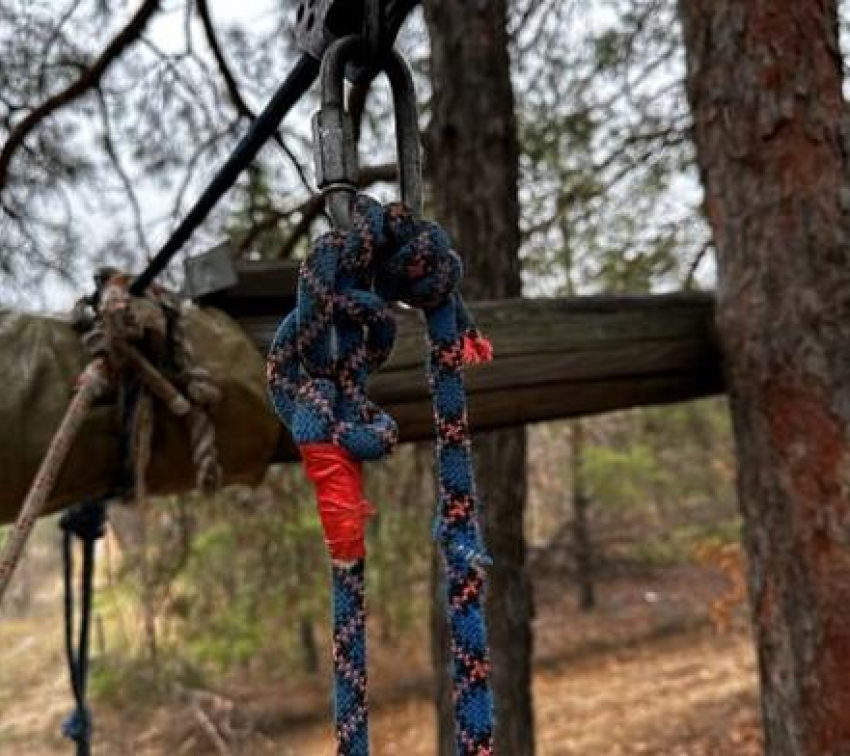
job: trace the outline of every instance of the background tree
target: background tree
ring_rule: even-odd
[[[846,611],[850,597],[850,549],[847,537],[850,507],[846,476],[850,420],[850,374],[846,357],[850,331],[850,239],[848,235],[848,153],[837,3],[829,1],[803,4],[781,1],[680,0],[688,54],[688,87],[708,215],[718,252],[718,322],[726,363],[739,462],[739,494],[749,566],[750,600],[759,653],[766,750],[772,756],[850,753],[850,688],[845,684],[850,634]]]
[[[521,292],[516,250],[522,255],[526,294],[648,291],[711,283],[710,240],[703,220],[684,87],[684,53],[674,0],[602,0],[587,14],[586,4],[560,0],[454,3],[437,0],[428,5],[433,61],[417,19],[401,41],[416,61],[425,119],[433,118],[429,142],[437,219],[447,222],[469,267],[465,289],[472,297],[513,296]],[[293,55],[287,5],[271,3],[261,23],[236,22],[226,3],[176,0],[161,3],[91,0],[20,2],[0,0],[0,138],[8,147],[0,193],[0,257],[3,300],[21,302],[11,283],[29,293],[42,291],[45,270],[72,276],[76,288],[93,262],[103,260],[135,267],[157,246],[279,81]],[[286,469],[253,494],[227,494],[214,503],[193,501],[187,560],[176,569],[168,547],[182,525],[182,502],[165,504],[151,524],[162,671],[187,684],[212,684],[281,667],[315,669],[326,605],[325,564],[313,508]],[[587,525],[594,528],[600,609],[605,610],[605,581],[618,569],[648,570],[673,561],[703,540],[735,536],[726,483],[730,467],[723,409],[717,403],[637,412],[582,421],[580,461],[587,495],[594,498]],[[578,477],[569,473],[569,425],[565,423],[531,429],[527,456],[520,430],[482,440],[480,465],[490,544],[497,561],[491,593],[499,604],[492,627],[501,719],[499,738],[506,753],[531,752],[529,590],[522,537],[523,472],[500,484],[502,471],[528,469],[533,481],[536,565],[558,554],[557,531],[570,533],[564,503]],[[286,126],[189,247],[199,249],[224,233],[247,258],[301,255],[322,213],[301,166],[309,163],[309,140],[301,118]],[[747,472],[758,557],[765,623],[792,611],[790,598],[771,603],[774,587],[807,596],[803,620],[786,617],[785,629],[762,631],[765,661],[818,658],[812,682],[788,683],[771,704],[777,722],[826,680],[829,653],[801,638],[806,622],[823,623],[825,644],[837,615],[815,577],[839,572],[838,525],[825,521],[827,556],[820,558],[812,545],[799,570],[789,564],[797,539],[821,534],[786,535],[803,499],[768,492],[780,504],[765,536]],[[423,508],[382,509],[369,576],[378,635],[393,652],[423,643],[412,628],[426,606],[427,526]],[[691,35],[693,88],[701,103],[703,166],[733,165],[748,151],[719,157],[712,97],[724,111],[740,97],[720,75],[741,79],[728,60],[715,70],[715,38],[730,58],[746,47],[737,32],[707,31],[744,26],[774,33],[781,27],[758,23],[763,1],[747,11],[683,1]],[[842,330],[818,309],[842,288],[821,273],[844,249],[829,235],[812,265],[801,232],[782,258],[814,295],[788,299],[795,333],[816,321],[814,347],[792,345],[797,372],[826,361],[840,374],[836,346]],[[738,198],[774,197],[775,187],[751,180],[758,166],[746,163],[744,190],[711,176],[727,195],[711,204],[726,235],[727,281],[744,281]],[[403,449],[390,475],[375,473],[376,499],[418,500],[427,451],[411,462]],[[778,424],[782,459],[793,457],[809,421],[830,430],[818,413],[783,415],[773,391],[770,407],[744,425]],[[385,90],[377,89],[365,113],[363,153],[388,161]],[[797,84],[806,93],[810,75],[830,84],[826,104],[837,110],[833,68],[807,65],[825,46],[802,52],[791,44],[793,65],[804,60]],[[774,279],[791,285],[768,261],[762,244],[753,280],[732,290],[772,297]],[[790,336],[764,326],[771,371],[791,354]],[[803,204],[811,219],[830,214],[807,187],[778,206]],[[783,85],[792,66],[783,58],[749,89]],[[110,614],[138,590],[122,575],[117,594],[103,603]],[[761,138],[796,155],[784,125]],[[780,466],[796,475],[813,453]],[[133,653],[129,642],[110,647],[115,656]],[[811,19],[790,18],[815,37]],[[742,125],[726,126],[734,136],[751,136]],[[764,470],[769,455],[747,452]],[[773,183],[801,181],[789,171]],[[831,29],[825,49],[837,56]],[[512,103],[508,73],[520,96]],[[740,310],[729,331],[746,322]],[[782,580],[768,581],[776,564]]]
[[[689,117],[682,79],[685,62],[674,2],[618,0],[598,4],[592,14],[573,2],[533,2],[515,3],[511,21],[515,88],[522,93],[518,108],[521,144],[522,247],[527,293],[570,296],[589,293],[644,293],[690,287],[711,282],[708,228],[700,214],[694,151],[688,135]],[[575,421],[564,463],[572,469],[564,491],[564,510],[571,509],[573,542],[570,575],[575,575],[580,604],[593,604],[592,516],[589,509],[592,493],[582,475],[588,454],[595,455],[593,438],[601,436],[610,444],[610,435],[593,429],[611,427],[608,419]]]
[[[521,177],[523,256],[528,295],[663,291],[698,282],[711,285],[708,229],[699,211],[698,178],[688,131],[690,122],[683,85],[684,51],[672,0],[611,0],[595,5],[595,13],[574,2],[516,2],[512,22],[515,88],[520,94],[518,112],[522,150]]]

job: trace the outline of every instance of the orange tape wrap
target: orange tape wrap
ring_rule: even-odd
[[[300,449],[306,473],[316,489],[317,504],[331,558],[342,561],[354,561],[365,557],[365,521],[374,514],[374,509],[363,497],[362,464],[356,461],[342,448],[332,443],[303,444]]]

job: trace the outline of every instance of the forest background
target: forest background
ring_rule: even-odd
[[[98,595],[93,692],[111,743],[151,743],[208,753],[217,736],[231,752],[261,753],[264,742],[286,739],[326,710],[328,581],[325,551],[310,492],[295,466],[280,466],[257,489],[230,489],[210,499],[192,496],[153,502],[146,509],[116,508]],[[674,1],[668,0],[605,0],[588,9],[572,0],[514,0],[506,14],[519,145],[519,248],[525,297],[712,289],[714,273],[708,229],[703,219],[684,85],[684,54]],[[158,6],[138,35],[79,99],[42,120],[7,163],[0,158],[0,299],[5,307],[64,310],[101,263],[138,269],[181,217],[294,60],[290,6],[258,0],[238,5],[171,0]],[[535,669],[554,669],[561,660],[680,633],[748,632],[739,607],[741,580],[731,438],[723,399],[530,426],[525,455],[529,494],[524,517],[527,567],[536,600]],[[434,502],[430,449],[409,445],[369,472],[369,497],[381,510],[370,531],[369,590],[378,701],[428,695],[432,568],[430,528]],[[28,113],[84,74],[139,6],[114,0],[1,0],[0,16],[0,139],[6,142]],[[243,259],[300,258],[326,221],[311,201],[310,98],[289,120],[186,250],[193,255],[225,239]],[[59,568],[55,523],[45,522],[16,584],[0,654],[27,647],[28,664],[59,660],[59,635],[34,631],[56,615]],[[418,14],[402,34],[400,46],[415,65],[427,158],[434,86],[430,36],[440,31]],[[367,101],[360,151],[374,178],[385,179],[391,162],[389,99],[383,85]],[[0,716],[0,750],[58,723],[29,721],[4,702]],[[540,753],[588,753],[545,735],[551,723],[537,702]],[[3,658],[0,686],[12,694],[25,682],[25,670]],[[752,709],[752,670],[749,658],[738,671]],[[369,189],[384,199],[393,196],[393,184],[378,180]],[[63,687],[52,678],[51,699],[62,703]],[[166,280],[179,287],[182,275],[176,266]],[[59,747],[52,732],[43,748]]]

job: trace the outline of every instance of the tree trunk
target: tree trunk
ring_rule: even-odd
[[[583,421],[577,420],[570,424],[570,442],[573,520],[573,544],[579,609],[586,611],[592,610],[596,605],[593,550],[588,514],[591,502],[587,492],[584,467],[584,455],[585,437]]]
[[[431,558],[431,600],[430,604],[431,656],[434,673],[434,684],[433,691],[435,707],[436,740],[438,756],[453,756],[455,752],[455,738],[453,722],[453,708],[450,643],[448,621],[446,617],[445,602],[444,571],[439,546],[434,542]]]
[[[463,291],[470,300],[518,296],[521,292],[519,256],[518,177],[518,146],[511,85],[506,0],[426,0],[425,9],[432,43],[433,116],[427,142],[437,220],[445,224],[465,262],[466,274]],[[534,753],[533,722],[531,700],[531,592],[525,569],[524,514],[526,496],[525,467],[526,442],[524,428],[477,435],[474,441],[487,544],[495,563],[490,571],[487,604],[497,716],[495,751],[506,756],[523,756]],[[446,668],[445,659],[437,659],[438,669]]]
[[[850,447],[850,245],[848,241],[848,154],[843,140],[844,98],[836,2],[787,0],[679,0],[687,47],[688,89],[708,214],[717,246],[719,283],[718,325],[725,358],[738,452],[740,505],[743,513],[753,625],[758,645],[766,751],[772,756],[837,756],[850,753],[850,495],[847,472]]]

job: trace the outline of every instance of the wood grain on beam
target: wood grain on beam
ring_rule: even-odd
[[[649,296],[598,296],[557,299],[522,299],[476,304],[471,308],[478,325],[493,341],[496,358],[492,364],[471,368],[466,372],[471,422],[477,431],[514,425],[687,400],[723,392],[723,384],[713,328],[713,298],[706,294],[685,293]],[[391,359],[370,382],[371,396],[398,420],[403,441],[431,438],[431,407],[424,373],[425,345],[420,313],[400,309],[398,339]],[[259,349],[266,351],[280,317],[232,312]],[[282,459],[295,458],[295,449],[283,438],[278,456]]]

